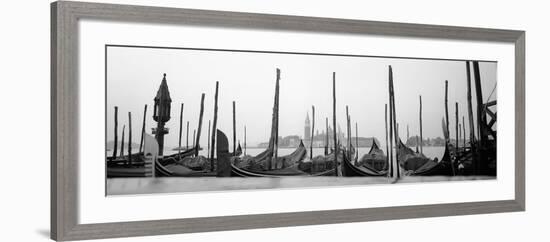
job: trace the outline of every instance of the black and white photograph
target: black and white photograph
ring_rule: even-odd
[[[309,53],[107,45],[106,50],[106,174],[108,195],[163,192],[210,191],[299,187],[340,186],[359,184],[390,184],[408,182],[437,182],[496,179],[497,115],[497,62],[489,60],[461,60]]]

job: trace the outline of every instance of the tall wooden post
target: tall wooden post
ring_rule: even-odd
[[[236,112],[235,101],[233,101],[232,104],[233,110],[232,108],[233,114],[233,154],[236,154]]]
[[[186,149],[189,149],[189,142],[188,144],[189,138],[189,121],[187,121],[186,128]]]
[[[196,149],[194,150],[198,149],[197,145],[195,141],[196,141],[196,129],[194,129],[193,132],[193,138],[192,143],[193,141],[193,147]]]
[[[181,159],[181,153],[182,145],[181,147],[182,135],[182,131],[183,113],[184,105],[185,104],[181,103],[180,114],[179,127],[179,131],[178,148],[178,158]]]
[[[277,79],[276,83],[277,87],[276,86],[277,91],[276,100],[276,122],[275,137],[275,142],[274,155],[273,155],[275,163],[274,161],[272,164],[272,165],[276,165],[277,160],[278,158],[278,154],[279,128],[279,109],[280,99],[279,95],[280,85],[280,69],[277,68],[276,73],[277,71],[276,79]],[[313,136],[313,131],[312,134]]]
[[[398,142],[400,137],[399,134],[399,129],[400,131],[399,127],[399,123],[396,123],[395,134],[397,138],[396,139]],[[396,147],[398,147],[397,144]],[[395,119],[395,114],[394,117]]]
[[[447,134],[450,134],[449,131],[449,123],[448,106],[448,80],[445,80],[445,114],[446,130]],[[450,142],[450,135],[449,136],[449,140],[446,142]]]
[[[449,121],[448,106],[448,82],[446,79],[445,84],[445,119],[446,133],[448,137],[446,137],[446,143],[445,141],[446,149],[450,143]],[[453,161],[451,161],[451,166],[453,175],[455,175],[455,165]]]
[[[479,61],[473,61],[474,77],[475,84],[476,90],[477,112],[477,125],[479,132],[479,142],[478,146],[479,158],[479,168],[483,174],[486,170],[488,164],[485,150],[487,143],[487,132],[485,128],[487,124],[486,121],[486,116],[484,113],[484,109],[482,93],[480,72],[479,67]]]
[[[350,154],[351,156],[351,144],[350,139],[352,139],[348,136],[350,136],[349,131],[349,112],[348,105],[346,105],[346,133],[347,139],[346,137],[347,153],[347,157],[351,159]]]
[[[280,73],[280,69],[276,68],[276,79],[275,86],[274,103],[272,113],[271,131],[269,140],[268,149],[271,153],[269,154],[272,156],[267,159],[267,170],[271,170],[275,164],[277,160],[278,138],[278,117],[279,89]]]
[[[455,129],[456,147],[455,156],[458,157],[459,147],[459,123],[458,106],[458,102],[455,102]]]
[[[337,138],[336,121],[336,87],[335,83],[336,75],[334,71],[333,74],[333,140],[335,148],[334,149],[334,164],[335,176],[338,176],[338,171],[339,173],[338,167],[339,163],[338,162],[339,150]]]
[[[462,127],[460,121],[458,124],[458,141],[460,145],[460,141],[462,140]]]
[[[244,127],[244,155],[248,154],[247,153],[247,137],[246,124]]]
[[[142,151],[144,139],[145,130],[146,122],[147,104],[146,106],[145,104],[144,109],[143,119],[142,126],[140,141],[140,145],[139,148],[138,153],[141,153]]]
[[[476,143],[475,136],[475,130],[473,110],[472,102],[471,79],[470,62],[466,60],[467,90],[468,113],[469,122],[470,140],[470,150],[472,158],[474,170],[474,174],[478,174],[479,172],[479,164],[478,160],[476,156],[476,150],[474,144]]]
[[[385,134],[386,152],[386,161],[388,172],[389,170],[388,175],[390,175],[391,169],[390,170],[391,165],[389,162],[389,154],[388,137],[388,104],[385,104]]]
[[[214,147],[216,146],[217,121],[218,103],[218,93],[219,83],[220,82],[216,81],[216,85],[214,103],[214,114],[212,130],[211,144],[212,148],[210,151],[210,157],[211,171],[214,171],[214,151],[215,151]]]
[[[124,147],[125,131],[125,125],[123,125],[122,135],[121,140],[121,144],[120,157],[122,158],[124,154]]]
[[[118,137],[118,108],[116,105],[114,108],[114,143],[112,159],[116,159],[117,155]]]
[[[197,134],[195,144],[195,157],[198,157],[200,148],[200,141],[202,126],[204,110],[204,105],[205,93],[202,93],[201,98],[201,104],[200,109],[199,122],[197,130]]]
[[[394,146],[393,140],[394,136],[393,135],[393,127],[394,129],[393,120],[393,112],[391,82],[392,77],[391,74],[391,65],[389,68],[388,88],[389,96],[388,94],[389,102],[389,108],[390,106],[389,113],[389,134],[390,140],[389,138],[390,144],[390,150],[389,148],[390,154],[390,176],[394,178],[394,169],[393,154],[394,149],[393,144]],[[398,169],[398,168],[399,167],[395,168]]]
[[[419,117],[420,135],[420,153],[424,154],[423,153],[423,130],[422,113],[422,97],[420,94],[419,99]]]
[[[418,154],[419,150],[419,136],[415,136],[416,140],[416,151]]]
[[[315,126],[315,108],[312,104],[312,126],[311,131],[310,148],[310,160],[312,160],[313,156],[313,148],[315,133],[314,134]]]
[[[466,138],[465,123],[465,118],[466,117],[462,116],[462,125],[463,137],[462,135],[463,139],[463,147],[466,148]]]
[[[131,112],[128,112],[128,122],[129,126],[128,137],[129,140],[128,145],[128,164],[130,164],[131,166],[132,160],[131,156],[132,144],[132,123]]]
[[[471,81],[470,63],[471,62],[467,61],[466,62],[467,82],[467,92],[468,112],[469,121],[470,139],[470,143],[474,143],[475,141],[475,136],[474,119],[472,103]]]
[[[355,122],[355,149],[357,153],[355,153],[355,164],[357,164],[357,162],[359,159],[359,132],[357,122]],[[374,138],[373,141],[371,142],[374,142]]]
[[[324,155],[326,156],[328,155],[329,145],[329,130],[328,117],[326,117],[326,125],[325,129],[326,127],[325,136],[325,144]]]
[[[400,176],[400,172],[399,167],[400,169],[399,162],[399,158],[398,160],[399,155],[399,151],[398,147],[399,141],[398,128],[396,118],[395,96],[393,77],[393,73],[392,68],[393,67],[389,66],[389,76],[390,84],[391,96],[390,94],[391,102],[390,104],[391,108],[391,112],[393,116],[394,135],[394,139],[396,150],[395,154],[396,156],[396,164],[395,169],[397,177],[398,179]]]
[[[207,144],[207,159],[210,160],[210,145],[211,129],[211,120],[209,120],[208,123],[208,127]]]

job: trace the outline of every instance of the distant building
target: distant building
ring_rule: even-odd
[[[282,147],[297,147],[300,143],[301,138],[297,135],[291,135],[289,136],[284,137],[279,137],[280,141],[279,142],[279,146]]]
[[[278,139],[278,147],[282,148],[297,147],[300,143],[301,139],[300,136],[296,135],[290,135],[285,137],[279,136]],[[264,148],[268,147],[269,143],[270,142],[263,142],[259,144],[258,143],[258,147]]]
[[[423,140],[422,143],[423,146],[444,146],[445,144],[445,140],[442,138],[440,137],[436,137],[438,138],[431,138],[433,139],[428,138]],[[418,145],[420,145],[420,137],[416,136],[412,136],[406,141],[406,145],[410,147],[414,147]],[[451,141],[454,142],[456,141]]]

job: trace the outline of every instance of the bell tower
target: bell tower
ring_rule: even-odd
[[[309,115],[307,112],[306,116],[304,130],[304,141],[306,140],[310,140],[311,138],[311,125],[309,117]]]
[[[161,156],[163,155],[164,141],[164,135],[168,134],[169,130],[164,127],[166,122],[170,120],[171,101],[170,95],[167,84],[166,77],[164,73],[163,78],[156,95],[154,99],[154,103],[153,118],[157,123],[157,127],[152,130],[158,143],[159,147],[158,155]]]

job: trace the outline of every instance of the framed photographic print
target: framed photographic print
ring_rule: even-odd
[[[61,1],[52,3],[52,196],[52,240],[72,240],[228,230],[520,211],[525,210],[525,33],[521,31],[245,13]],[[175,209],[171,204],[186,204]]]

